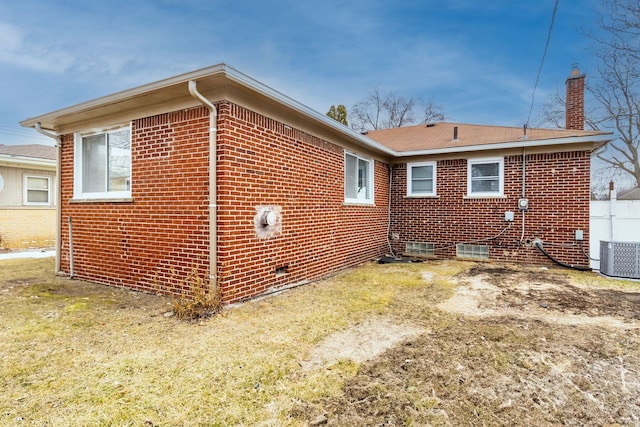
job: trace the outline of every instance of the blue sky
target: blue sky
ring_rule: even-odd
[[[399,0],[304,1],[296,0],[229,1],[207,0],[81,0],[0,0],[0,144],[51,143],[34,131],[19,127],[20,120],[157,80],[223,62],[324,114],[332,104],[344,104],[349,108],[367,95],[372,86],[408,97],[430,99],[444,107],[448,120],[459,122],[521,126],[528,116],[533,88],[550,24],[555,0],[514,1],[440,0],[407,1]],[[580,1],[580,5],[561,0],[534,105],[532,125],[546,97],[558,90],[564,93],[564,82],[575,62],[583,72],[597,71],[588,40],[580,30],[595,28],[597,0]]]

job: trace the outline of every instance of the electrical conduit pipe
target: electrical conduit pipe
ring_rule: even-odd
[[[524,199],[526,196],[526,149],[527,148],[523,147],[522,152],[522,186],[521,197]],[[524,239],[525,231],[525,211],[524,209],[521,211],[522,215],[522,231],[520,241],[521,246]],[[526,133],[526,127],[525,130]]]
[[[582,266],[578,266],[566,263],[558,260],[548,253],[543,247],[542,241],[536,240],[533,245],[543,254],[552,261],[558,265],[564,267],[580,271],[592,271],[591,267]]]
[[[197,85],[195,80],[189,80],[188,85],[189,93],[209,109],[210,114],[209,133],[209,222],[210,226],[209,237],[209,250],[210,254],[209,275],[209,279],[214,292],[216,292],[218,284],[217,259],[217,181],[216,177],[217,171],[217,110],[215,106],[197,90]]]

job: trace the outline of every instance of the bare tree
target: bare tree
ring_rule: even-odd
[[[550,127],[562,129],[565,128],[566,122],[566,102],[565,95],[558,90],[552,93],[543,104],[540,112],[536,127]],[[600,131],[599,119],[596,119],[597,115],[595,107],[585,111],[585,128],[596,131]]]
[[[445,120],[444,108],[436,103],[430,98],[426,103],[422,103],[423,111],[423,124],[435,123]]]
[[[596,74],[589,76],[586,87],[597,103],[594,109],[585,112],[585,126],[593,130],[606,130],[613,131],[619,137],[595,154],[607,167],[594,172],[594,177],[602,176],[634,179],[636,187],[640,185],[640,5],[637,0],[602,0],[599,25],[600,32],[586,34],[594,43],[593,51],[599,63]],[[544,124],[564,128],[565,106],[565,98],[556,91],[542,107],[541,117]]]
[[[600,13],[600,33],[589,35],[595,44],[595,53],[599,61],[598,74],[596,79],[588,85],[588,90],[598,102],[599,106],[596,123],[599,129],[607,129],[614,130],[619,138],[608,145],[607,149],[596,154],[598,158],[615,170],[624,172],[632,176],[637,186],[640,186],[640,159],[639,155],[640,141],[640,8],[637,0],[602,0],[602,9]]]
[[[551,94],[543,104],[540,113],[540,123],[536,124],[537,127],[552,127],[561,129],[565,127],[566,105],[566,101],[565,96],[561,94],[557,89],[553,94]]]
[[[427,123],[444,120],[444,115],[443,108],[429,100],[426,104],[415,98],[406,98],[392,92],[383,92],[377,87],[373,87],[367,97],[353,106],[349,115],[351,126],[354,130],[361,131],[401,127],[417,123],[416,109],[422,108],[422,122]]]
[[[600,16],[600,28],[605,31],[604,36],[590,35],[591,38],[597,41],[600,45],[605,46],[615,51],[625,51],[631,56],[640,59],[640,5],[637,1],[631,0],[602,0],[602,6]]]

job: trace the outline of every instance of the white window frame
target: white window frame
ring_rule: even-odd
[[[489,158],[484,158],[468,159],[467,164],[467,197],[476,198],[504,197],[504,157],[493,157]],[[485,164],[490,164],[493,163],[498,163],[499,168],[499,191],[472,192],[472,168],[474,165]]]
[[[51,176],[32,174],[24,174],[23,177],[23,205],[30,206],[49,206],[52,204],[51,181]],[[28,194],[30,190],[39,191],[44,191],[40,189],[30,189],[28,185],[29,178],[43,179],[47,180],[47,202],[30,202],[28,199]]]
[[[345,204],[374,204],[375,193],[374,188],[374,172],[375,164],[373,160],[354,153],[345,151],[344,156],[344,186]],[[347,189],[350,184],[354,184],[349,182],[347,167],[347,157],[349,156],[354,157],[358,162],[363,161],[368,164],[368,175],[366,178],[366,188],[369,196],[352,198],[347,196]],[[358,182],[356,182],[355,184],[357,189]],[[359,179],[356,175],[355,180]]]
[[[407,196],[412,197],[431,197],[436,196],[437,186],[437,162],[433,161],[428,162],[412,163],[407,163]],[[423,167],[425,166],[432,166],[432,176],[433,186],[431,192],[414,192],[412,188],[413,178],[413,167]]]
[[[131,171],[132,167],[131,158],[131,126],[127,125],[121,126],[93,132],[79,133],[74,133],[74,199],[129,199],[131,196]],[[129,190],[123,191],[86,192],[83,192],[83,138],[101,134],[107,134],[122,131],[126,129],[129,133],[129,141],[130,145],[129,160],[130,171],[129,180]],[[108,153],[105,157],[105,162],[108,162]]]

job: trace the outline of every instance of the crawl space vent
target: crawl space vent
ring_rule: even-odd
[[[425,242],[417,242],[407,241],[405,248],[405,254],[409,255],[420,256],[434,256],[434,244]]]
[[[608,276],[640,279],[640,242],[614,242],[600,241],[600,272]]]
[[[456,256],[459,258],[469,259],[476,260],[484,260],[489,259],[489,247],[486,245],[459,244],[456,244]]]

